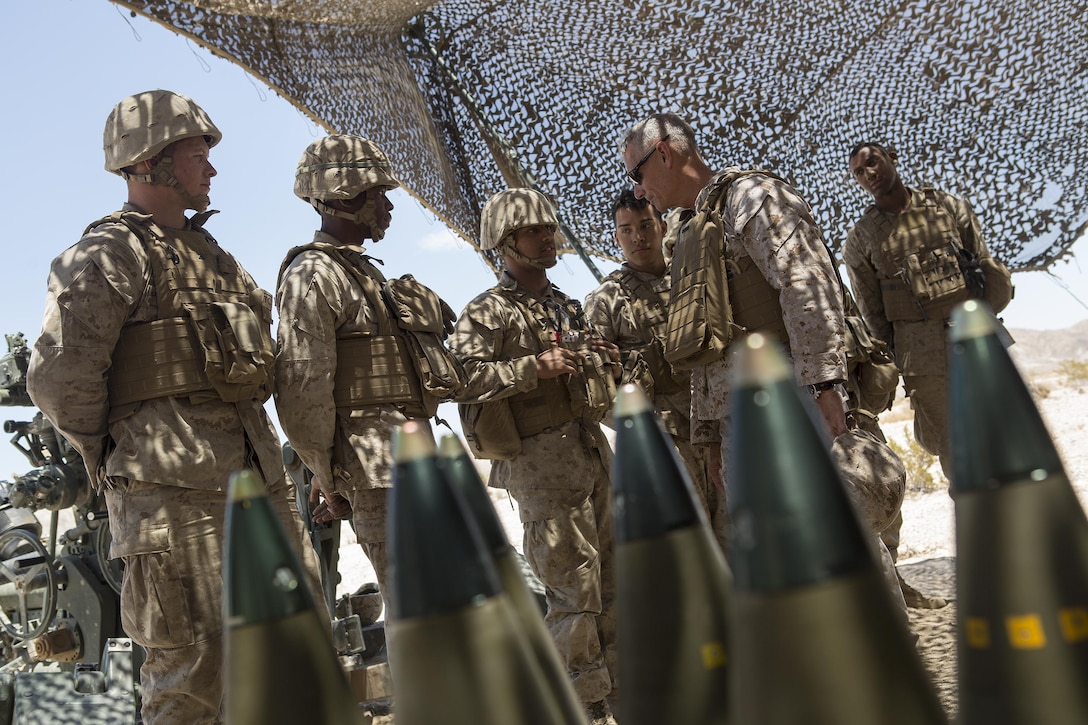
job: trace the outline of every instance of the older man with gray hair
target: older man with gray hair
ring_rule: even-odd
[[[641,120],[626,132],[618,150],[636,196],[648,199],[660,212],[679,209],[675,223],[676,244],[672,260],[673,291],[666,354],[674,366],[692,369],[692,443],[720,441],[723,477],[728,486],[730,358],[723,353],[730,339],[741,332],[760,332],[774,337],[792,358],[798,384],[808,389],[832,437],[847,432],[842,389],[846,377],[843,309],[835,270],[809,205],[789,183],[769,172],[730,167],[716,174],[701,156],[691,126],[676,114],[660,113]],[[723,289],[723,294],[698,294],[707,289]]]

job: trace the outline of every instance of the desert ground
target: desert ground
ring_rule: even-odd
[[[902,509],[904,521],[897,565],[904,578],[925,595],[947,598],[951,603],[941,609],[910,609],[911,629],[919,635],[918,649],[950,718],[956,714],[955,567],[954,505],[935,458],[925,457],[913,442],[911,409],[907,400],[899,398],[890,410],[881,415],[881,424],[888,438],[913,458],[908,465],[908,491]],[[1088,368],[1088,320],[1061,331],[1010,330],[1017,343],[1010,349],[1023,378],[1028,382],[1083,506],[1088,506]],[[373,573],[349,527],[343,527],[338,595],[353,591],[364,582],[373,581]],[[502,490],[488,489],[513,544],[520,549],[521,529],[515,505]]]

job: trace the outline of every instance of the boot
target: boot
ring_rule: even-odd
[[[901,574],[897,571],[897,575],[906,605],[910,608],[923,609],[937,609],[945,607],[948,603],[946,599],[939,597],[927,597],[905,581]]]

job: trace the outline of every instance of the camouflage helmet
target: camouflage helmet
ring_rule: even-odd
[[[386,156],[374,142],[360,137],[348,135],[329,135],[311,143],[304,151],[297,166],[294,187],[295,195],[308,202],[315,200],[351,199],[373,187],[380,186],[396,188],[401,185],[392,172],[391,166]]]
[[[906,473],[904,464],[892,448],[864,430],[854,429],[835,438],[831,452],[850,496],[862,518],[862,522],[874,533],[879,533],[888,527],[898,514],[905,495]]]
[[[539,191],[526,188],[516,188],[502,191],[491,197],[484,206],[481,215],[480,249],[489,250],[499,247],[505,238],[518,229],[537,224],[558,226],[558,220],[553,206],[548,198]]]
[[[106,121],[103,137],[106,170],[123,176],[122,169],[154,157],[170,144],[191,137],[204,137],[211,148],[220,142],[222,134],[202,108],[186,96],[165,90],[158,89],[140,93],[124,99],[111,111]]]

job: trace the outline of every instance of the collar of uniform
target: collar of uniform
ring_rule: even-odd
[[[121,212],[133,216],[139,221],[145,225],[150,225],[154,223],[152,215],[144,211],[130,202],[127,201],[122,205]],[[186,226],[182,229],[187,230],[197,227],[203,227],[206,221],[212,216],[220,212],[217,210],[209,210],[195,214],[190,218],[186,217]]]
[[[523,287],[509,274],[508,270],[503,269],[498,282],[498,286],[505,289],[518,290],[525,294],[534,297],[554,297],[556,292],[562,292],[556,285],[549,280],[547,289],[541,294],[537,294],[530,291]]]
[[[665,272],[661,275],[656,275],[652,273],[639,271],[631,267],[628,262],[623,262],[621,265],[627,272],[634,275],[639,279],[646,282],[652,282],[662,278],[663,277],[668,277],[670,272],[670,263],[666,262]]]
[[[741,170],[739,167],[727,167],[727,168],[713,176],[710,180],[703,188],[698,195],[694,207],[695,210],[701,210],[710,196],[716,193],[721,186],[732,182]],[[688,220],[682,217],[683,221]]]
[[[346,251],[355,252],[365,255],[365,247],[355,244],[344,244],[332,236],[322,231],[318,230],[314,234],[313,241],[332,245],[340,248]]]

